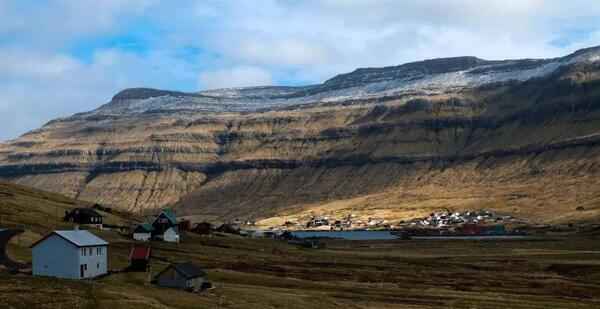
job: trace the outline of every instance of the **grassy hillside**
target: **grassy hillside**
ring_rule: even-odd
[[[72,199],[59,194],[52,193],[10,183],[0,182],[0,228],[24,228],[26,232],[17,238],[24,246],[32,243],[37,239],[49,232],[58,229],[72,229],[74,224],[62,221],[66,210],[67,211],[77,207],[92,207],[90,203]],[[104,217],[104,223],[122,225],[136,218],[121,212],[109,213],[99,211]]]
[[[370,242],[328,241],[326,249],[315,250],[296,247],[280,241],[220,235],[209,237],[183,234],[182,244],[153,243],[152,275],[158,273],[170,262],[192,261],[205,267],[216,289],[198,295],[149,285],[147,273],[119,273],[94,281],[75,281],[17,275],[0,272],[0,308],[292,308],[584,308],[600,308],[600,252],[597,245],[600,239],[586,236],[524,241],[374,241]],[[65,209],[73,207],[78,202],[55,195],[5,184],[3,196],[1,209],[12,224],[22,224],[33,235],[61,224],[48,205]],[[132,241],[112,231],[93,231],[109,241],[110,269],[120,270],[127,266],[127,258]],[[11,246],[9,253],[24,261],[30,260],[29,241],[20,241]],[[116,217],[110,220],[128,220]]]
[[[352,214],[363,221],[371,217],[379,217],[393,223],[443,209],[458,210],[487,208],[543,223],[565,223],[599,220],[600,210],[600,63],[565,67],[546,77],[525,82],[508,82],[476,88],[453,88],[441,93],[417,92],[404,95],[339,102],[323,102],[292,108],[246,113],[165,112],[101,116],[91,115],[61,119],[0,146],[0,178],[13,182],[137,212],[176,204],[186,215],[226,220],[238,218],[282,222],[288,217],[313,213],[341,216]]]

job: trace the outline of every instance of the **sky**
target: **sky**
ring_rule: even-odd
[[[597,0],[408,0],[185,0],[171,1],[149,0],[0,0],[0,141],[13,139],[26,132],[38,128],[51,119],[94,109],[107,102],[120,90],[131,87],[147,87],[184,91],[197,91],[205,89],[265,85],[299,85],[319,83],[337,74],[351,71],[357,68],[396,65],[415,60],[456,56],[475,56],[486,59],[541,58],[562,56],[581,48],[600,45],[600,7]]]

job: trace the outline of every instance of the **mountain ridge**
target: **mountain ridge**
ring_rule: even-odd
[[[536,218],[543,222],[600,218],[600,184],[594,180],[600,173],[600,145],[597,138],[600,129],[600,47],[580,51],[564,57],[543,60],[491,61],[470,57],[440,59],[419,64],[401,65],[382,70],[359,70],[361,77],[341,74],[321,84],[298,87],[271,86],[214,90],[192,93],[140,88],[122,90],[110,102],[92,111],[56,120],[13,141],[0,145],[0,178],[131,211],[143,211],[169,205],[178,207],[183,213],[200,218],[226,219],[240,217],[277,221],[291,217],[306,216],[315,211],[341,215],[380,217],[393,221],[405,220],[443,207],[452,209],[489,208]],[[576,204],[582,204],[586,211],[576,211]]]
[[[262,96],[256,96],[256,98],[284,98],[295,95],[294,91],[301,91],[312,90],[329,85],[334,85],[345,88],[362,84],[378,82],[375,80],[364,80],[361,84],[343,83],[348,78],[357,75],[370,75],[383,72],[393,72],[393,79],[403,78],[402,73],[409,75],[409,73],[417,74],[414,78],[419,75],[448,73],[467,70],[483,66],[487,67],[475,72],[489,72],[496,68],[502,68],[506,70],[521,66],[529,69],[552,62],[568,62],[597,61],[600,57],[600,46],[597,46],[578,50],[564,57],[534,59],[534,58],[498,60],[486,60],[473,56],[466,56],[428,59],[391,66],[358,68],[351,72],[339,74],[327,80],[320,84],[304,86],[272,86],[268,85],[262,86],[212,89],[194,92],[186,92],[146,88],[131,88],[123,89],[113,96],[112,102],[131,99],[145,99],[162,96],[185,97],[203,97],[215,99],[224,98],[246,97],[241,93],[264,90],[284,91],[289,95]],[[225,95],[230,92],[229,96]]]

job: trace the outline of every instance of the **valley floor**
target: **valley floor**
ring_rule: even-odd
[[[488,241],[356,241],[327,240],[325,249],[309,249],[296,247],[280,241],[249,238],[185,235],[181,244],[154,243],[152,272],[155,274],[166,266],[168,261],[192,261],[205,267],[215,288],[200,295],[148,285],[147,273],[117,273],[101,279],[84,282],[16,275],[0,272],[0,308],[297,308],[600,308],[600,238],[593,236],[576,236],[539,240]],[[131,242],[112,232],[102,232],[101,236],[110,241],[110,269],[126,268]],[[9,254],[23,261],[30,259],[29,249],[22,243],[10,245]]]

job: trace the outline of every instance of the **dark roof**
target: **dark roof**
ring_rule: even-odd
[[[172,209],[164,209],[155,217],[154,222],[162,215],[164,214],[164,215],[169,221],[172,225],[176,225],[177,223],[177,221],[175,213]]]
[[[188,262],[184,263],[172,264],[168,267],[162,272],[157,275],[157,277],[161,276],[162,274],[171,268],[173,268],[182,276],[186,279],[191,279],[199,277],[203,277],[207,274],[198,266],[190,262]]]
[[[89,216],[98,217],[103,217],[98,212],[91,208],[75,208],[70,211],[71,214],[78,212],[81,214],[84,214]]]
[[[151,249],[150,247],[142,246],[134,246],[131,250],[129,258],[129,260],[141,260],[139,259],[148,260],[149,258],[151,253]]]
[[[171,222],[172,224],[176,224],[177,223],[176,216],[175,212],[171,209],[165,209],[161,212],[164,213]]]
[[[144,224],[140,224],[135,228],[134,232],[139,230],[140,229],[146,232],[151,232],[155,229],[154,228],[151,224],[145,223]]]

